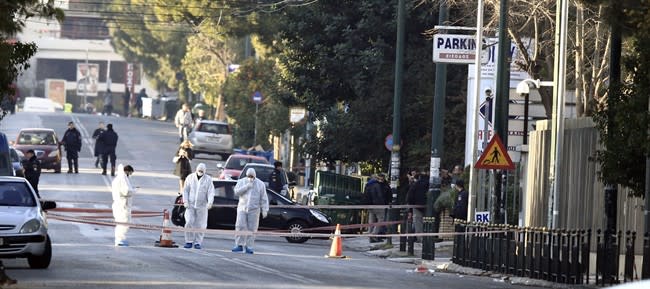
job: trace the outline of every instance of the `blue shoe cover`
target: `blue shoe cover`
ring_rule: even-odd
[[[253,254],[254,252],[253,248],[248,248],[248,246],[245,250],[246,253],[249,254]]]
[[[197,249],[202,249],[201,245],[197,243],[198,244],[194,244],[194,248]]]
[[[234,248],[233,246],[232,252],[243,252],[244,250],[242,246],[235,246]]]
[[[191,246],[194,244],[190,243],[185,243],[184,248],[188,249],[193,247]]]

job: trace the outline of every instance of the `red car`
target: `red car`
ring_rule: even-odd
[[[232,154],[227,160],[220,175],[219,174],[219,179],[238,179],[244,166],[248,163],[254,163],[269,164],[269,162],[266,158],[258,156],[251,155],[237,154]]]
[[[61,160],[62,154],[58,139],[54,130],[45,128],[29,128],[25,129],[22,129],[18,134],[14,147],[18,151],[20,151],[23,155],[30,149],[34,150],[36,156],[41,162],[42,169],[52,169],[57,173],[61,173]]]

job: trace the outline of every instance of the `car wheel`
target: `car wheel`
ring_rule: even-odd
[[[45,249],[43,255],[37,256],[29,256],[28,259],[28,263],[31,269],[45,269],[49,267],[51,261],[52,253],[51,239],[47,235],[46,240]]]
[[[291,233],[303,233],[303,230],[308,227],[307,226],[305,222],[300,220],[292,220],[289,224],[287,230]],[[307,241],[309,237],[288,236],[290,237],[286,237],[286,240],[290,243],[303,243]]]

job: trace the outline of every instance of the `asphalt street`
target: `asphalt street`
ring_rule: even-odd
[[[290,244],[283,239],[274,237],[259,237],[256,243],[254,255],[232,253],[233,238],[230,233],[206,236],[203,250],[154,247],[154,241],[160,237],[160,232],[135,229],[128,231],[130,247],[113,247],[113,227],[59,221],[50,219],[49,228],[53,246],[53,259],[49,268],[44,270],[31,270],[24,259],[4,260],[8,273],[20,283],[7,288],[532,288],[523,286],[515,286],[490,278],[443,273],[423,274],[413,273],[415,265],[391,262],[384,259],[365,255],[361,252],[344,251],[348,259],[324,259],[330,248],[330,240],[310,240],[303,244]],[[65,159],[61,175],[45,170],[41,177],[40,190],[43,198],[57,200],[58,207],[93,208],[110,208],[111,199],[110,186],[111,177],[100,175],[101,170],[94,167],[91,136],[99,121],[112,124],[119,136],[117,151],[118,163],[130,164],[136,169],[131,181],[139,188],[133,200],[135,210],[160,211],[170,208],[178,190],[178,179],[172,175],[173,167],[172,158],[178,145],[177,129],[170,123],[149,120],[80,114],[47,113],[41,114],[19,112],[0,121],[0,130],[13,140],[21,128],[44,127],[55,129],[60,140],[69,121],[74,121],[85,139],[80,156],[80,174],[68,174]],[[209,172],[215,172],[219,156],[200,155],[192,163],[206,162]],[[162,225],[162,217],[134,218],[135,223]],[[175,232],[172,239],[179,243],[183,242],[182,233]]]

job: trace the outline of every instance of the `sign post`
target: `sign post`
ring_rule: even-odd
[[[254,130],[254,136],[253,147],[257,145],[257,125],[259,104],[263,102],[263,96],[260,91],[255,91],[255,92],[252,96],[252,101],[255,103],[256,107],[255,111]]]

